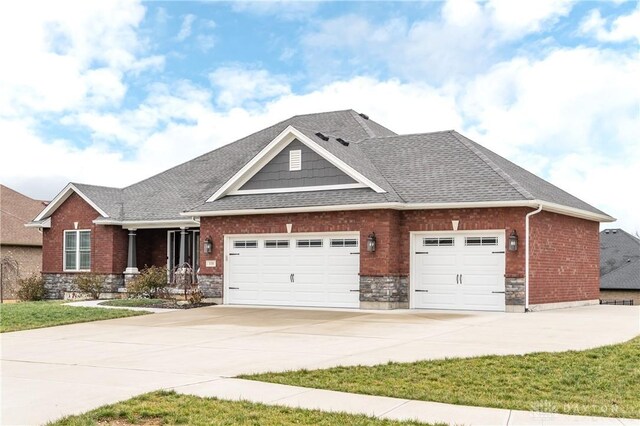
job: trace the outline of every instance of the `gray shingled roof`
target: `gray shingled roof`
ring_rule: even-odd
[[[637,238],[621,229],[608,229],[600,232],[600,263],[601,285],[601,289],[635,289],[640,290],[640,239]]]
[[[519,201],[539,199],[602,214],[599,210],[576,198],[461,135],[454,131],[409,135],[398,135],[381,125],[351,110],[339,111],[295,116],[142,181],[122,189],[76,184],[78,188],[113,218],[123,220],[162,220],[183,219],[180,213],[186,211],[217,211],[256,208],[271,208],[360,204],[374,204],[387,202],[425,203]],[[290,124],[386,191],[380,194],[368,189],[230,196],[209,203],[205,201]],[[315,136],[318,131],[330,138],[327,142]],[[351,143],[346,147],[336,141],[337,136]]]

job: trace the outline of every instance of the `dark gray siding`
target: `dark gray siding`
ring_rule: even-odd
[[[284,188],[358,183],[298,140],[294,140],[278,154],[255,175],[240,188],[240,190],[266,189],[273,188]],[[302,171],[289,171],[289,154],[290,150],[302,150]]]

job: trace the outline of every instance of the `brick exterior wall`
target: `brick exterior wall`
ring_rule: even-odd
[[[3,272],[2,295],[4,299],[12,299],[16,298],[17,282],[19,278],[25,278],[40,272],[42,265],[42,248],[39,246],[2,245],[1,245],[0,246],[0,258],[8,258],[16,261],[18,265],[18,270],[16,274],[6,268]]]
[[[539,304],[600,299],[599,283],[600,250],[599,237],[599,223],[544,211],[531,217],[530,222],[531,239],[530,256],[530,305]]]
[[[78,222],[78,229],[84,229],[91,230],[91,272],[110,274],[121,274],[126,267],[128,236],[127,231],[118,226],[93,225],[93,220],[101,215],[79,196],[74,193],[51,215],[51,227],[43,229],[43,256],[42,273],[63,273],[63,248],[64,230],[74,230],[74,222]]]
[[[167,229],[142,229],[136,231],[136,243],[137,265],[140,270],[147,266],[167,267]]]

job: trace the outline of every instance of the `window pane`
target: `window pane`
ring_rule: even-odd
[[[331,239],[330,244],[331,247],[357,247],[358,243],[357,239]]]
[[[84,251],[80,253],[80,265],[79,269],[84,270],[89,270],[90,268],[90,252],[86,251]]]
[[[76,240],[77,234],[74,230],[70,232],[65,232],[65,244],[66,250],[71,251],[75,251],[76,247]]]
[[[90,231],[81,231],[79,232],[80,236],[80,250],[90,250]]]
[[[234,248],[257,248],[257,241],[253,240],[249,240],[245,241],[234,241]]]
[[[71,251],[71,252],[67,251],[66,253],[65,251],[65,269],[69,270],[73,270],[77,269],[76,264],[76,255],[75,251]]]
[[[265,248],[288,248],[289,246],[289,240],[266,240],[264,244]]]
[[[297,247],[302,248],[318,247],[322,247],[323,245],[323,240],[321,239],[313,239],[311,240],[297,240]]]

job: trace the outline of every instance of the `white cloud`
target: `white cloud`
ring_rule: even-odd
[[[222,106],[227,108],[239,106],[249,101],[261,101],[288,94],[291,90],[287,80],[283,77],[270,74],[268,71],[261,69],[249,69],[237,66],[230,67],[222,67],[209,74],[209,78],[213,86],[217,88],[218,93],[217,98],[217,103]]]
[[[137,36],[136,29],[144,17],[145,9],[139,3],[120,0],[97,2],[39,2],[37,7],[28,2],[4,2],[0,8],[0,57],[5,58],[5,63],[0,69],[0,115],[18,117],[23,114],[34,112],[58,112],[90,106],[111,105],[120,101],[126,92],[123,76],[130,71],[138,71],[148,66],[156,66],[160,60],[141,57],[145,47],[144,42]]]
[[[597,40],[604,42],[616,42],[635,41],[640,42],[640,6],[627,15],[617,17],[612,22],[609,29],[607,29],[607,21],[601,15],[600,11],[596,9],[592,10],[590,14],[583,20],[580,27],[580,31],[584,34],[593,34]]]
[[[358,15],[345,15],[319,22],[302,37],[302,45],[305,49],[310,72],[327,73],[331,70],[355,69],[366,70],[384,65],[395,75],[418,81],[445,81],[453,76],[460,78],[468,77],[484,69],[495,60],[496,52],[498,48],[533,33],[545,31],[553,26],[561,16],[566,16],[571,10],[573,2],[565,0],[544,0],[532,2],[495,0],[483,3],[470,0],[450,0],[442,4],[439,16],[409,22],[405,19],[395,17],[382,22],[374,22]]]
[[[191,35],[192,29],[192,25],[196,19],[196,16],[192,14],[187,14],[183,19],[180,29],[176,37],[178,41],[183,41],[187,39]]]
[[[249,13],[255,15],[270,15],[282,20],[291,21],[307,19],[310,16],[318,9],[319,1],[301,0],[272,0],[268,1],[260,0],[256,1],[238,1],[232,2],[232,10],[239,13]]]

